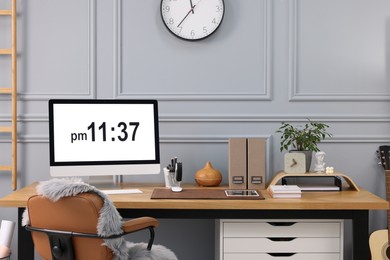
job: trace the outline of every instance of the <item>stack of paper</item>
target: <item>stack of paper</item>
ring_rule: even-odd
[[[301,189],[296,185],[271,185],[269,191],[270,189],[270,195],[274,198],[301,198]]]

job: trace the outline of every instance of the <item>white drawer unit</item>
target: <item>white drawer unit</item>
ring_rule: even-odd
[[[321,260],[343,260],[343,220],[283,220],[248,220],[222,219],[216,221],[216,259],[223,260],[269,260],[267,259],[300,260],[312,259]]]

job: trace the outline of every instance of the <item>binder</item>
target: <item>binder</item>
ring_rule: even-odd
[[[247,165],[247,189],[265,189],[265,173],[266,153],[265,155],[266,147],[266,141],[262,138],[247,138],[247,157],[248,161]]]
[[[247,138],[230,138],[229,141],[229,168],[228,166],[229,172],[229,188],[234,189],[247,189]]]

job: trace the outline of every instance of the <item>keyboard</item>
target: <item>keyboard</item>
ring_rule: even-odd
[[[137,189],[117,189],[113,190],[111,189],[109,190],[99,190],[102,192],[108,195],[121,194],[137,194],[144,193],[141,190]]]

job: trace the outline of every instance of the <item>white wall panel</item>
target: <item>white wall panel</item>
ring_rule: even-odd
[[[180,40],[169,33],[163,23],[159,13],[160,3],[152,0],[143,1],[138,11],[134,11],[134,4],[130,1],[118,1],[117,18],[118,33],[117,38],[117,57],[118,97],[132,97],[137,96],[156,97],[162,100],[240,100],[270,100],[269,64],[270,18],[270,1],[245,0],[241,1],[226,1],[225,16],[221,26],[212,36],[202,41],[194,42]]]
[[[18,92],[19,96],[28,99],[46,99],[50,97],[93,97],[95,89],[95,30],[95,0],[74,0],[62,1],[40,0],[25,1],[19,6],[23,14],[18,21],[19,35],[24,40],[19,41],[18,50],[22,58],[18,66],[20,77]]]
[[[291,56],[292,60],[291,67],[291,100],[390,100],[389,82],[389,39],[390,29],[389,24],[390,2],[385,0],[376,0],[372,1],[360,0],[329,1],[317,0],[293,0],[291,8]]]

